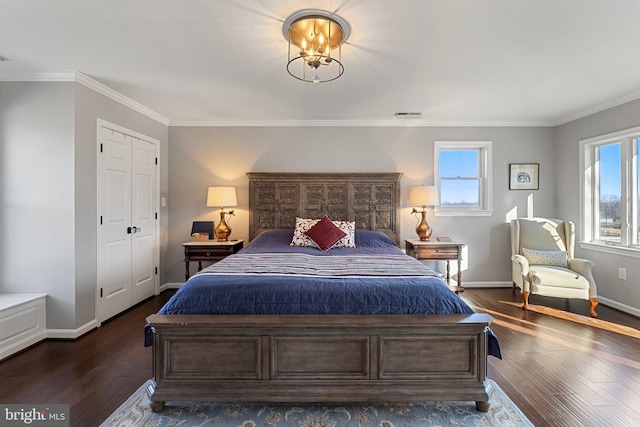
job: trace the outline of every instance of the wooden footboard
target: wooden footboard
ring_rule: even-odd
[[[490,406],[486,378],[487,354],[487,328],[493,318],[486,314],[467,315],[150,315],[147,320],[153,331],[153,371],[155,386],[150,392],[152,411],[162,410],[166,401],[338,402],[475,401],[478,410],[486,412]]]

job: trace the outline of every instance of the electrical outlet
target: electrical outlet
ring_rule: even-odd
[[[627,280],[627,272],[626,268],[623,268],[619,267],[618,270],[618,278],[622,280]]]

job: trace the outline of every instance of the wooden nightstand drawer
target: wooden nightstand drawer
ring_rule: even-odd
[[[459,255],[458,247],[448,247],[444,248],[430,247],[418,247],[414,249],[415,257],[418,259],[457,259]]]
[[[213,258],[224,257],[228,255],[233,253],[233,247],[222,247],[218,248],[188,248],[188,255],[191,261],[204,260]]]

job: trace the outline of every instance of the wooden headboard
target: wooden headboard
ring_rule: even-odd
[[[250,240],[254,238],[261,232],[268,229],[294,228],[296,217],[318,219],[325,215],[334,220],[342,220],[355,221],[357,229],[377,230],[383,232],[398,243],[400,233],[397,219],[400,205],[400,179],[403,173],[257,173],[247,173],[249,180],[249,234]]]

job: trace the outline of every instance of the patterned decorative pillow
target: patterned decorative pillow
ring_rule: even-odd
[[[531,265],[545,265],[558,266],[566,268],[568,267],[568,255],[566,251],[547,251],[535,250],[524,248],[522,248],[523,254],[528,260]]]
[[[326,251],[329,249],[341,239],[345,237],[346,233],[339,228],[326,216],[325,216],[308,230],[304,233],[315,242],[322,251]]]
[[[308,246],[313,247],[318,246],[304,233],[307,231],[320,220],[309,219],[305,219],[297,217],[296,220],[296,224],[292,240],[290,244],[292,246]]]
[[[317,219],[305,219],[297,217],[293,237],[290,246],[299,246],[317,247],[319,246],[304,233],[320,221]],[[332,247],[356,247],[355,242],[355,221],[331,221],[347,235],[340,240]]]
[[[334,247],[354,248],[356,247],[355,240],[355,221],[333,221],[334,224],[343,231],[346,235],[335,244]]]

